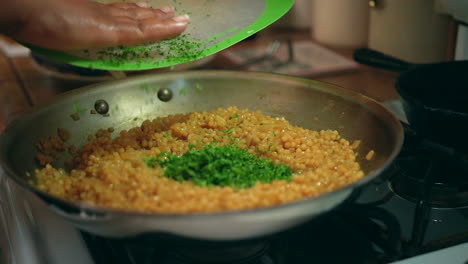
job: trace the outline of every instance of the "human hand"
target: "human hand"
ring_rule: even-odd
[[[188,15],[175,16],[173,7],[165,7],[158,9],[151,9],[148,2],[103,4],[86,0],[6,0],[1,4],[7,8],[0,12],[0,29],[4,29],[5,33],[16,40],[46,48],[60,50],[73,50],[108,47],[122,45],[126,46],[161,40],[179,35],[186,29],[188,22]]]

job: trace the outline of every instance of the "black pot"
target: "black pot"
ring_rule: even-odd
[[[368,49],[358,49],[354,55],[354,59],[360,63],[403,73],[397,78],[395,86],[400,96],[410,125],[422,136],[438,144],[452,148],[459,152],[468,154],[468,61],[453,61],[430,64],[414,64]]]

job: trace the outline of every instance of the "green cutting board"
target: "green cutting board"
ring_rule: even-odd
[[[176,15],[189,14],[190,20],[187,30],[181,35],[174,38],[139,46],[127,47],[119,47],[68,52],[49,50],[33,46],[28,46],[34,53],[51,58],[57,61],[81,67],[113,71],[143,70],[168,67],[197,60],[221,51],[239,42],[263,29],[273,23],[287,13],[294,4],[294,0],[153,0],[149,0],[150,5],[154,8],[170,5],[175,7]],[[107,2],[103,0],[99,2]]]

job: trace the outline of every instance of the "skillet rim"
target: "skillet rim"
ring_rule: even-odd
[[[40,197],[49,206],[53,205],[66,214],[76,214],[83,215],[90,220],[99,220],[93,217],[145,217],[151,217],[178,219],[215,217],[222,218],[243,217],[247,215],[256,215],[275,212],[286,208],[290,209],[299,208],[312,201],[319,202],[339,193],[353,190],[364,185],[377,177],[391,165],[400,151],[404,140],[404,134],[401,122],[386,108],[375,100],[363,94],[326,82],[283,74],[273,73],[226,70],[192,70],[159,74],[144,74],[136,76],[89,85],[68,91],[58,95],[44,104],[36,105],[24,112],[17,118],[10,123],[0,136],[0,169],[3,168],[6,176],[25,189]],[[395,129],[395,137],[396,141],[392,151],[385,162],[377,169],[368,173],[361,179],[334,191],[307,198],[269,207],[216,212],[172,213],[160,213],[156,212],[148,213],[136,211],[127,211],[91,205],[81,202],[71,202],[39,190],[16,175],[15,171],[8,164],[8,158],[6,154],[8,145],[7,140],[14,137],[10,133],[19,125],[52,105],[77,94],[81,94],[102,86],[106,87],[115,83],[120,84],[127,82],[133,82],[153,76],[168,76],[166,75],[197,76],[217,76],[221,75],[236,76],[240,75],[244,78],[254,77],[265,79],[265,77],[286,79],[307,84],[307,89],[311,89],[313,85],[320,85],[322,89],[332,90],[335,94],[353,97],[358,102],[375,109],[381,115],[387,115],[388,121]],[[343,202],[336,204],[332,209]],[[72,209],[75,213],[69,213]],[[65,211],[63,206],[68,207]]]

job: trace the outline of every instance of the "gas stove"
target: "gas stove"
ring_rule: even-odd
[[[55,264],[61,263],[74,264],[128,263],[135,264],[157,263],[186,264],[199,263],[262,264],[309,263],[395,263],[401,264],[436,263],[468,264],[468,158],[452,150],[420,138],[409,126],[405,125],[405,142],[404,147],[392,166],[377,179],[355,193],[345,202],[334,210],[293,229],[271,236],[248,241],[224,242],[196,241],[156,234],[150,234],[124,239],[112,239],[96,236],[76,229],[51,212],[43,202],[23,190],[0,173],[0,263]],[[385,104],[406,124],[406,120],[398,101]]]

